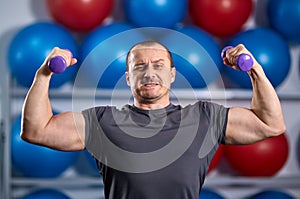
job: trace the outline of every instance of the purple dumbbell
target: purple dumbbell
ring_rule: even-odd
[[[249,71],[252,67],[254,62],[253,61],[252,57],[250,55],[243,53],[239,55],[236,60],[236,65],[241,69],[239,70],[245,71]],[[231,46],[227,46],[224,48],[223,49],[221,53],[221,57],[224,58],[227,50],[228,50],[234,47]]]
[[[53,57],[49,60],[48,65],[49,69],[54,73],[58,74],[64,72],[66,68],[66,60],[61,56],[56,56],[54,57]]]

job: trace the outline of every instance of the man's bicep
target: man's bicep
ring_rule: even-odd
[[[226,134],[225,143],[228,144],[249,144],[265,139],[265,132],[263,132],[268,130],[266,125],[249,109],[245,108],[237,107],[232,107],[234,108],[230,108],[228,114],[228,118],[226,130]]]
[[[48,134],[48,141],[45,141],[48,146],[55,149],[65,151],[83,150],[85,147],[85,121],[82,113],[72,112],[63,112],[52,117],[52,118],[47,126],[46,131]]]

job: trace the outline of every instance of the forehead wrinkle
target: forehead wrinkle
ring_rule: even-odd
[[[143,56],[144,54],[140,51],[143,50],[157,50],[162,51],[166,53],[166,58],[169,59],[168,56],[168,52],[164,49],[160,48],[146,47],[141,47],[143,48],[139,48],[131,50],[130,56],[128,60],[129,62],[133,62],[133,61],[137,63],[146,62],[147,62],[148,58],[148,56],[146,57],[137,57],[136,55],[142,54],[141,55]],[[162,61],[166,61],[165,60],[163,57],[162,59],[162,55],[159,55],[157,59],[157,56],[153,58],[150,58],[150,61],[154,63]],[[152,55],[155,53],[151,54]]]
[[[156,48],[146,47],[144,48],[139,48],[131,50],[131,54],[136,54],[144,50],[146,51],[151,50],[159,51],[160,52],[164,52],[167,56],[168,54],[168,52],[164,49],[160,48]]]
[[[152,60],[151,59],[151,63],[165,62],[165,59],[161,58],[156,59]]]
[[[166,48],[158,44],[153,44],[155,45],[148,46],[142,45],[138,45],[136,46],[131,50],[132,52],[136,50],[145,49],[149,49],[160,50],[167,51]]]

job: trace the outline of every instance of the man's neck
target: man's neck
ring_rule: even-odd
[[[169,99],[168,101],[157,103],[159,102],[150,103],[146,103],[135,101],[134,102],[134,106],[140,109],[147,110],[152,110],[161,109],[167,107],[170,103]]]

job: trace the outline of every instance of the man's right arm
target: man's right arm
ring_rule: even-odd
[[[54,48],[40,68],[37,71],[33,83],[28,92],[23,105],[22,116],[22,124],[21,137],[26,141],[35,144],[44,146],[58,150],[66,151],[83,150],[85,147],[85,121],[82,113],[69,112],[65,112],[55,115],[53,113],[49,97],[49,86],[51,77],[53,73],[50,70],[47,64],[50,58],[58,55],[63,56],[66,61],[68,66],[70,66],[76,63],[76,59],[72,58],[70,51]]]

